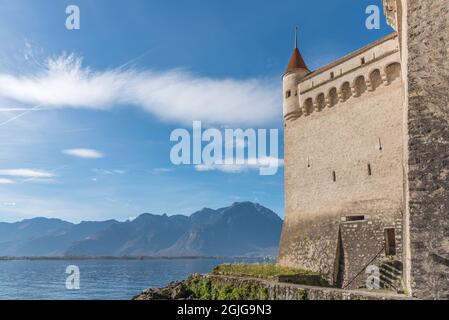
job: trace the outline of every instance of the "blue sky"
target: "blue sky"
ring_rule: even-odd
[[[244,168],[238,172],[199,171],[193,166],[178,167],[171,164],[169,156],[173,144],[169,139],[171,131],[177,128],[191,129],[191,120],[202,120],[207,127],[230,128],[279,128],[282,143],[281,76],[292,50],[294,25],[300,27],[300,49],[310,69],[316,69],[391,32],[383,20],[380,31],[365,29],[366,7],[371,4],[381,5],[381,1],[329,0],[314,1],[196,0],[185,1],[113,0],[14,0],[0,0],[0,221],[14,221],[37,216],[56,217],[72,221],[133,218],[143,212],[175,214],[189,214],[204,207],[216,208],[247,200],[261,203],[283,216],[283,168],[274,176],[260,176],[258,171]],[[78,5],[81,11],[81,29],[69,31],[65,27],[65,8],[72,3]],[[279,158],[284,153],[281,142]]]

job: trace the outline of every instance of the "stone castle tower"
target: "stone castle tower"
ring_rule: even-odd
[[[285,219],[278,262],[282,265],[302,268],[322,273],[335,286],[354,289],[363,286],[367,278],[366,269],[373,264],[380,268],[382,285],[423,298],[449,298],[449,29],[449,3],[444,0],[426,0],[432,10],[428,11],[414,2],[406,0],[384,0],[385,11],[390,25],[395,28],[396,32],[313,72],[308,69],[299,51],[297,41],[283,80],[283,104],[285,127]]]

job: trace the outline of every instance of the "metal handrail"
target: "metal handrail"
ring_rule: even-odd
[[[370,260],[358,274],[352,278],[350,282],[348,282],[344,287],[343,285],[343,289],[345,289],[353,283],[367,268],[367,267],[371,265],[371,263],[375,261],[380,255],[386,249],[385,244],[384,244],[381,250],[376,255],[373,259]]]

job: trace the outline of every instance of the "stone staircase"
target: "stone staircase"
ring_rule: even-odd
[[[403,282],[402,280],[403,266],[402,262],[395,260],[384,260],[380,266],[380,282],[382,288],[396,291],[398,293],[403,293]]]

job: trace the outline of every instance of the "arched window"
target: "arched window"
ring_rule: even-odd
[[[387,77],[389,83],[390,83],[396,80],[396,79],[400,77],[401,73],[401,65],[398,63],[395,63],[388,65],[385,70]]]
[[[356,94],[356,96],[360,96],[361,95],[367,91],[367,85],[364,76],[361,76],[357,77],[354,83]]]
[[[317,111],[321,111],[325,108],[326,104],[325,101],[325,97],[324,93],[322,93],[318,95],[316,99],[317,103]]]
[[[349,82],[344,82],[341,88],[341,94],[342,100],[343,102],[348,100],[352,95],[350,84]]]
[[[380,86],[381,86],[383,82],[382,79],[380,70],[376,69],[371,73],[369,77],[370,79],[371,85],[373,90],[375,90]]]
[[[313,113],[313,102],[312,98],[309,98],[305,100],[304,109],[305,107],[305,114],[308,115],[312,113]]]
[[[330,107],[331,107],[335,106],[338,102],[338,93],[336,88],[334,86],[329,92],[329,99]]]

